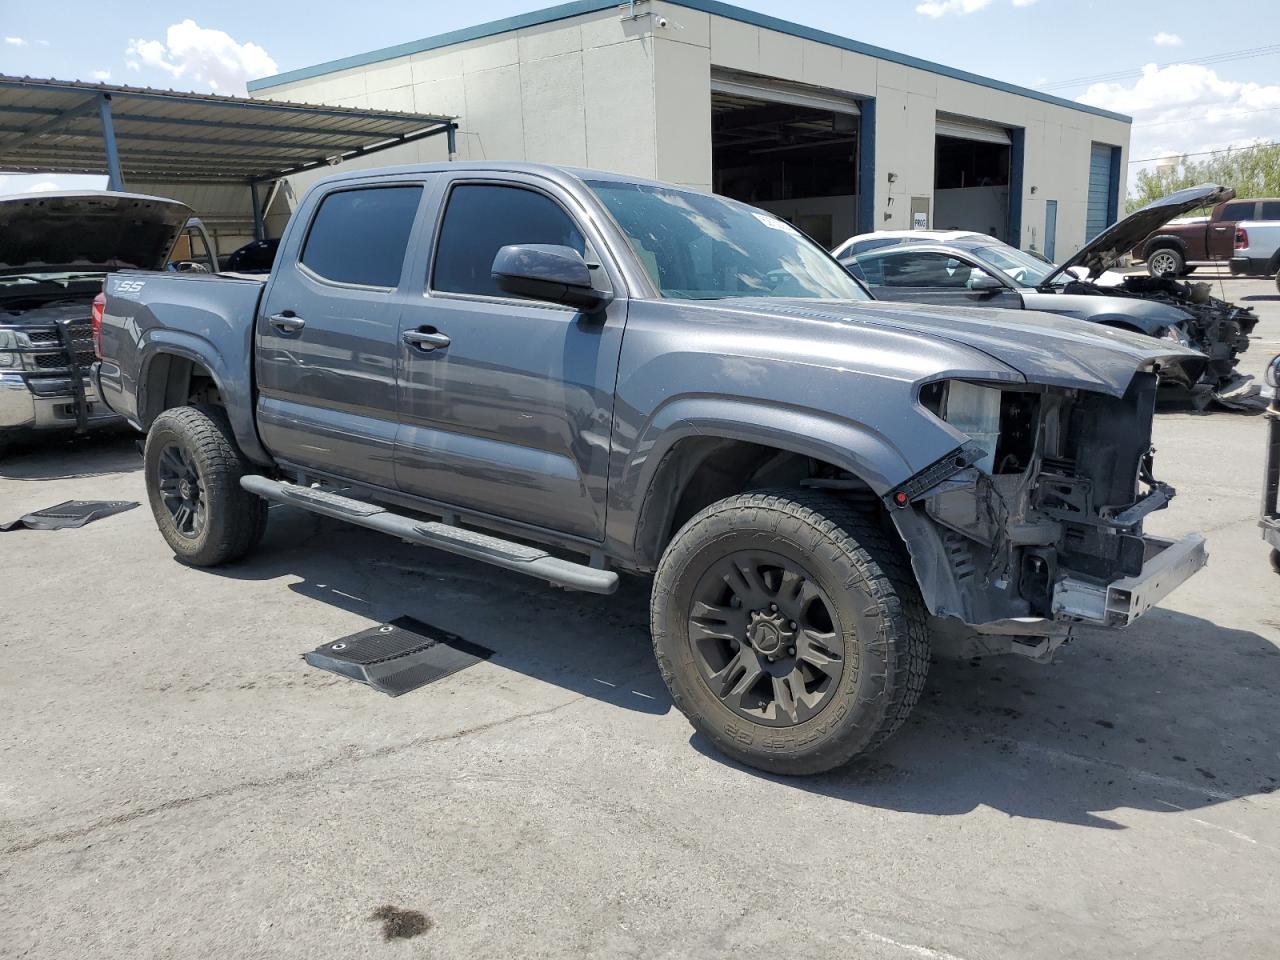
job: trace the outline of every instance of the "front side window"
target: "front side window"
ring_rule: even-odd
[[[714,196],[660,186],[603,180],[587,182],[620,227],[641,264],[663,297],[681,299],[716,299],[742,297],[770,297],[868,300],[868,294],[824,249],[779,218],[746,205]]]
[[[422,191],[420,185],[353,189],[332,193],[323,199],[311,225],[300,260],[313,273],[329,281],[390,289],[398,286],[413,222],[417,212]]]
[[[905,252],[885,255],[880,259],[884,285],[892,287],[965,289],[973,274],[982,272],[944,252],[914,252]]]
[[[452,189],[441,227],[431,287],[436,291],[498,297],[512,296],[499,288],[492,275],[493,262],[502,246],[522,244],[544,244],[570,247],[586,257],[587,248],[585,237],[561,206],[545,195],[531,190],[504,185],[463,184]]]

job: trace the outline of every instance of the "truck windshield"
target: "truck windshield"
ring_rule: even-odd
[[[588,181],[588,185],[603,202],[626,235],[635,254],[665,298],[705,300],[740,297],[768,297],[867,300],[871,297],[825,250],[778,217],[745,205],[704,194],[657,186],[611,181]]]

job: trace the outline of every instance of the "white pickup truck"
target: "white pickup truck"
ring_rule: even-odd
[[[1257,276],[1271,276],[1276,279],[1277,289],[1280,289],[1280,220],[1239,221],[1236,225],[1233,256],[1230,261],[1230,268],[1233,275]]]

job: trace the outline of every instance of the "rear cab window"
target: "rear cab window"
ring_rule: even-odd
[[[1219,219],[1223,221],[1235,221],[1248,220],[1253,218],[1256,205],[1254,201],[1228,202],[1223,209]]]
[[[338,191],[324,197],[311,223],[299,261],[314,276],[329,282],[392,290],[399,285],[407,248],[423,190],[420,185],[362,187]]]
[[[1259,219],[1270,221],[1280,221],[1280,200],[1270,200],[1261,202],[1261,210]]]

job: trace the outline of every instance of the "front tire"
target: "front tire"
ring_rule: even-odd
[[[144,470],[149,502],[159,530],[180,561],[196,567],[211,567],[242,558],[259,542],[266,528],[267,502],[241,489],[239,480],[252,469],[236,445],[229,423],[219,409],[203,407],[178,407],[163,411],[149,429],[144,450]]]
[[[1185,259],[1177,249],[1169,247],[1164,247],[1150,253],[1146,260],[1147,268],[1150,275],[1158,278],[1168,275],[1176,278],[1184,275],[1186,271]]]
[[[738,495],[706,507],[677,533],[662,557],[654,581],[650,615],[655,654],[676,706],[719,750],[748,765],[778,774],[812,774],[826,771],[880,745],[902,725],[923,691],[930,656],[925,609],[903,556],[870,519],[833,496],[801,490]]]

